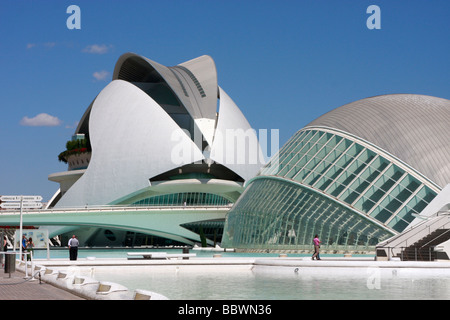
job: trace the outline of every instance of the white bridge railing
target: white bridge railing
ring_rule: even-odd
[[[210,206],[206,205],[196,206],[183,205],[179,206],[108,206],[93,206],[75,207],[44,209],[33,209],[23,210],[23,214],[38,214],[67,213],[90,212],[124,211],[128,212],[145,211],[157,211],[186,210],[190,211],[193,210],[213,210],[217,211],[222,210],[227,210],[231,208],[231,205],[221,206]],[[0,215],[13,215],[20,214],[20,210],[0,210]]]

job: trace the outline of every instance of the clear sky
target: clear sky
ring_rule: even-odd
[[[172,66],[208,53],[215,60],[219,84],[237,104],[255,129],[280,129],[280,147],[298,130],[322,114],[347,103],[371,96],[396,93],[415,93],[450,99],[450,1],[446,0],[279,0],[164,0],[55,1],[0,0],[0,98],[1,114],[0,195],[42,195],[47,202],[58,188],[58,184],[47,179],[49,174],[67,170],[67,165],[58,161],[57,157],[73,134],[77,123],[96,95],[110,82],[115,63],[122,53],[134,52],[164,65]],[[81,9],[81,29],[68,29],[65,21],[72,16],[65,11],[72,3]],[[369,29],[366,23],[372,14],[365,12],[370,5],[377,5],[381,11],[381,29]]]

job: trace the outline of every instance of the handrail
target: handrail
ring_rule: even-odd
[[[394,255],[393,249],[400,249],[400,258],[403,262],[404,260],[404,255],[405,249],[409,248],[411,247],[377,247],[379,248],[388,250],[388,254],[387,257],[389,261]],[[423,258],[421,250],[419,250],[423,248],[422,247],[418,248],[419,247],[413,247],[415,251],[414,252],[414,261],[418,261],[418,256],[420,256],[420,258]],[[428,253],[429,257],[428,256],[429,261],[432,261],[431,256],[431,250],[433,247],[434,246],[430,246],[428,249]],[[422,259],[422,261],[426,261],[423,259]]]
[[[419,228],[421,225],[425,224],[430,220],[428,219],[426,220],[421,222],[417,225],[415,227],[411,227],[407,229],[403,230],[403,232],[396,235],[388,239],[381,242],[380,244],[383,245],[380,247],[383,247],[388,244],[393,242],[404,236],[405,234],[410,232],[415,229]]]
[[[403,245],[408,246],[408,240],[416,236],[420,233],[427,229],[431,230],[434,225],[438,224],[442,221],[444,217],[449,217],[449,213],[439,215],[438,213],[432,217],[434,218],[429,219],[410,229],[409,230],[389,239],[384,242],[382,242],[380,248],[383,247],[397,240],[399,243],[392,247],[398,247]],[[450,220],[441,226],[435,229],[436,230],[450,223]],[[405,239],[401,240],[401,238],[409,234],[409,236]],[[410,234],[408,233],[415,231],[415,232]]]
[[[420,246],[377,246],[376,249],[387,249],[388,251],[388,259],[390,259],[391,255],[393,258],[394,254],[395,256],[394,249],[400,250],[401,260],[404,260],[404,255],[405,249],[412,248],[414,248],[415,252],[415,259],[417,262],[417,256],[418,254],[423,261],[422,252],[422,251],[428,247],[429,260],[431,261],[431,253],[432,249],[436,246],[430,245],[430,244],[437,239],[449,233],[450,233],[450,229],[446,230],[442,228],[442,227],[446,225],[448,223],[446,223],[440,227],[436,229],[432,231],[434,231],[442,229],[445,230],[445,231],[419,247]]]
[[[420,247],[419,249],[420,249],[427,246],[428,245],[432,242],[444,235],[450,232],[450,229],[447,230],[436,237],[429,241],[425,244]],[[438,230],[440,229],[435,229]]]
[[[218,210],[223,209],[228,209],[232,207],[228,205],[220,206],[209,205],[189,206],[179,205],[181,206],[96,206],[76,207],[52,209],[33,209],[23,210],[23,214],[30,214],[53,213],[63,213],[86,212],[93,212],[116,211],[142,211],[153,210],[151,211],[180,209],[187,210],[210,209],[214,209]],[[20,214],[20,210],[0,210],[0,215],[9,214]]]
[[[22,257],[20,257],[20,251],[16,251],[14,250],[12,251],[0,251],[0,254],[7,255],[19,255],[19,259],[14,259],[15,261],[19,261],[19,265],[20,263],[24,263],[25,265],[25,278],[27,279],[29,278],[28,274],[28,270],[27,265],[28,267],[28,261],[30,261],[31,269],[32,270],[34,269],[34,265],[33,252],[31,251],[21,251]],[[30,260],[28,260],[28,255],[30,255]],[[34,277],[34,276],[35,275],[31,276]],[[24,258],[27,257],[26,259]]]

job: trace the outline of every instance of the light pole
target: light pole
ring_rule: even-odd
[[[24,195],[20,196],[20,224],[19,229],[20,227],[19,248],[19,258],[21,261],[22,257],[22,245],[23,239],[22,241],[23,235],[23,196]]]

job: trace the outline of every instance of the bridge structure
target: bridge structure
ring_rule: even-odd
[[[190,223],[195,223],[213,220],[224,220],[231,207],[225,206],[170,206],[146,207],[136,206],[130,207],[102,206],[96,207],[53,209],[38,209],[22,210],[22,226],[32,226],[36,227],[43,226],[84,227],[95,227],[130,231],[163,237],[191,245],[201,241],[200,235],[181,226]],[[0,210],[0,226],[19,226],[20,220],[20,210]],[[49,233],[50,238],[58,235]],[[213,243],[208,239],[209,244]]]

